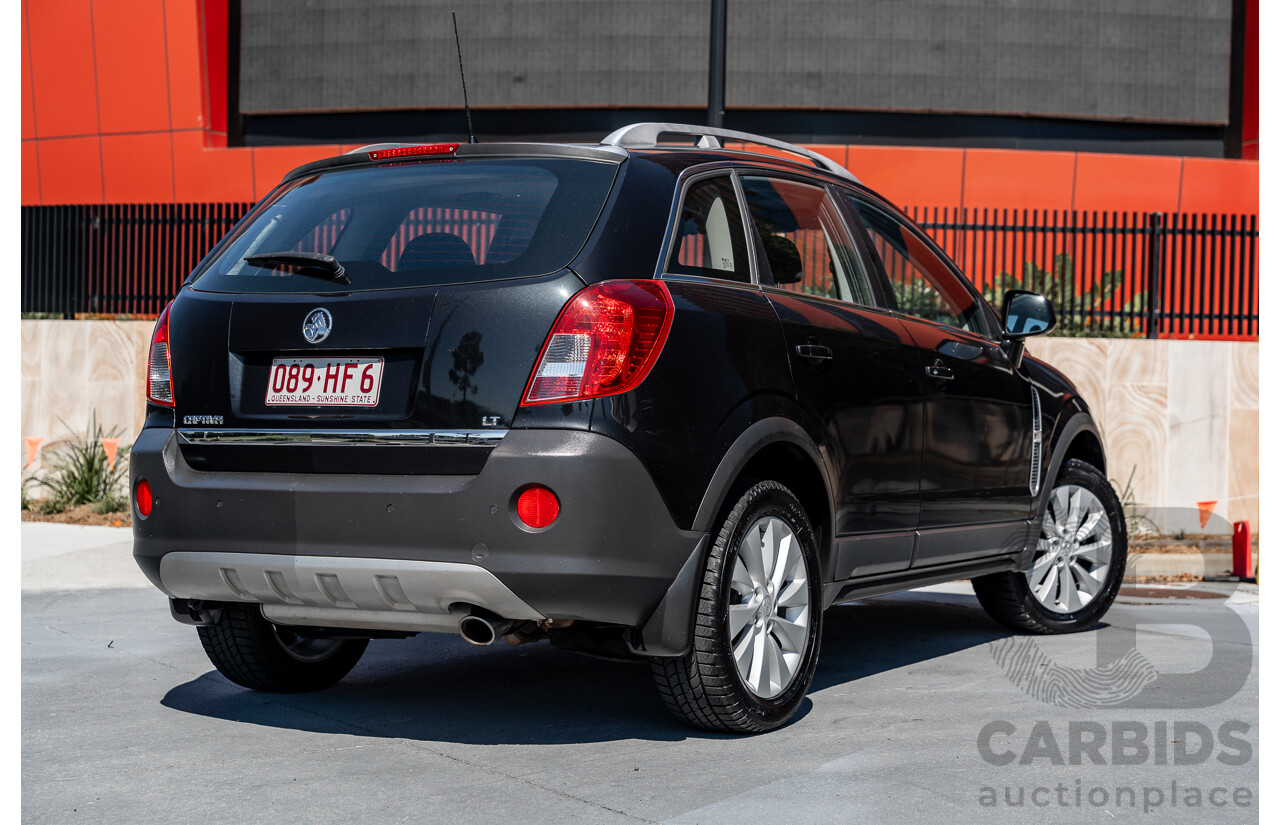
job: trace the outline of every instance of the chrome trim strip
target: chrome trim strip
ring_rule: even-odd
[[[1043,449],[1043,427],[1040,401],[1037,389],[1033,385],[1031,389],[1033,423],[1031,466],[1030,470],[1029,489],[1032,496],[1038,495],[1041,485],[1041,473]]]
[[[509,431],[504,429],[462,430],[361,430],[241,429],[231,428],[214,430],[184,428],[177,431],[180,441],[190,444],[314,445],[341,445],[414,446],[435,445],[495,447]]]

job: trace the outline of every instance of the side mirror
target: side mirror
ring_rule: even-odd
[[[1036,293],[1022,290],[1009,290],[1004,293],[1002,310],[1004,347],[1014,369],[1020,366],[1025,349],[1024,341],[1028,337],[1047,333],[1056,327],[1056,315],[1048,299]]]
[[[1042,334],[1049,332],[1056,327],[1056,315],[1048,299],[1036,293],[1022,290],[1009,290],[1004,293],[1003,308],[1004,337],[1008,339],[1020,340],[1030,336]]]

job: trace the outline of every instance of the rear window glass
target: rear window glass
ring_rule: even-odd
[[[616,164],[572,159],[477,159],[464,161],[435,161],[327,171],[298,179],[274,193],[245,224],[222,253],[197,274],[196,289],[217,292],[349,292],[535,276],[555,272],[571,262],[585,242],[605,202],[618,168]],[[325,271],[279,262],[290,253],[315,253],[333,256],[343,267],[350,284],[335,283]],[[250,264],[245,257],[276,255],[271,263]]]

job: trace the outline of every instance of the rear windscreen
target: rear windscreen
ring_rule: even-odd
[[[273,193],[237,232],[227,247],[196,276],[195,289],[216,292],[352,292],[534,276],[555,272],[569,264],[583,246],[603,207],[618,168],[617,164],[577,159],[477,159],[431,161],[319,172],[293,181]],[[336,282],[328,270],[287,264],[289,252],[331,255],[343,268],[350,284]],[[255,256],[277,256],[269,263],[245,261]]]

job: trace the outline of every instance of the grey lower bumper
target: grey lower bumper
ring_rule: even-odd
[[[261,603],[265,617],[282,624],[370,628],[383,630],[456,632],[459,619],[470,608],[481,607],[505,618],[534,620],[546,618],[513,594],[492,573],[474,564],[337,557],[288,556],[251,553],[176,552],[168,554],[160,560],[159,576],[165,591],[191,599]]]
[[[378,590],[378,576],[396,577],[416,615],[444,617],[455,574],[486,590],[482,606],[504,616],[504,609],[529,613],[508,618],[564,618],[639,626],[648,619],[697,545],[700,534],[677,528],[649,475],[633,454],[615,441],[589,432],[566,430],[512,430],[493,451],[478,476],[199,472],[186,464],[173,429],[143,429],[130,453],[133,483],[145,476],[153,489],[154,507],[147,519],[134,514],[134,556],[156,587],[173,597],[250,601],[278,605],[282,615],[292,610],[386,613],[408,616],[410,610],[391,606]],[[547,529],[532,531],[517,521],[514,504],[518,493],[531,482],[549,486],[561,500],[560,518]],[[222,567],[242,571],[239,594],[223,580]],[[327,592],[323,583],[336,580],[348,599]],[[271,572],[288,587],[275,592]]]

